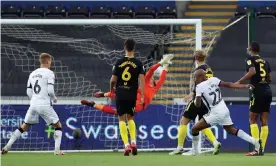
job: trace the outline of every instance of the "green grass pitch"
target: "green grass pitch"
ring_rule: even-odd
[[[168,153],[160,152],[161,153],[155,152],[139,153],[139,156],[132,156],[126,157],[121,153],[116,152],[112,153],[68,153],[64,156],[55,156],[51,153],[10,153],[1,157],[2,166],[271,166],[276,165],[276,154],[265,154],[265,156],[251,157],[247,157],[240,153],[222,153],[217,156],[214,156],[210,154],[203,154],[199,156],[169,156]]]

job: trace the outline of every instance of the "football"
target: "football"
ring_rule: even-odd
[[[74,139],[79,139],[80,138],[82,133],[80,128],[76,128],[73,132],[73,135]]]

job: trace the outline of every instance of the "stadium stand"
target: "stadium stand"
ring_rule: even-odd
[[[61,19],[66,17],[67,16],[66,12],[66,8],[63,6],[51,5],[49,6],[48,6],[45,12],[45,17],[49,19]]]

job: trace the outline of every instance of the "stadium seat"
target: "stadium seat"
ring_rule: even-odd
[[[276,8],[275,8],[271,6],[262,6],[256,9],[256,13],[255,13],[257,18],[276,18]]]
[[[235,14],[235,17],[240,17],[245,15],[249,13],[250,12],[250,8],[246,6],[241,6],[237,7]]]
[[[94,18],[110,18],[111,16],[111,9],[109,7],[103,6],[95,6],[97,7],[93,7],[91,10],[91,16],[89,17]]]
[[[23,17],[26,18],[43,18],[44,16],[44,11],[43,7],[35,5],[30,5],[23,8]]]
[[[116,18],[123,18],[127,19],[129,18],[133,18],[134,14],[133,10],[129,7],[125,6],[120,6],[122,7],[116,7],[113,12],[113,17]]]
[[[162,6],[164,7],[160,7],[158,11],[157,16],[159,18],[177,18],[176,10],[175,7],[169,6]]]
[[[68,17],[71,18],[88,18],[90,16],[89,9],[88,7],[84,6],[72,6],[68,11]]]
[[[1,9],[1,18],[20,18],[21,16],[22,11],[20,7],[19,6],[9,5],[5,5],[7,6],[3,6]]]
[[[65,18],[66,16],[66,11],[65,7],[61,6],[57,6],[51,5],[49,6],[48,6],[46,11],[45,13],[45,17],[51,19],[58,19]]]
[[[149,6],[137,6],[135,9],[135,18],[150,18],[148,19],[154,18],[156,17],[156,13],[153,7]]]

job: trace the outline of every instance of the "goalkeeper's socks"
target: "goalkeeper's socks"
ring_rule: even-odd
[[[176,148],[180,149],[183,149],[184,143],[187,133],[187,125],[181,125],[179,126],[178,141],[178,147]]]
[[[55,146],[55,150],[58,151],[60,150],[61,141],[62,137],[62,129],[60,128],[56,128],[54,134]]]
[[[119,124],[120,134],[125,146],[125,147],[129,146],[128,135],[127,127],[125,122],[124,121],[120,121]]]
[[[251,133],[252,137],[256,139],[259,139],[259,129],[257,124],[252,124],[250,125]]]
[[[19,128],[15,130],[7,144],[6,147],[9,149],[18,138],[20,138],[21,134],[24,132],[22,128]]]
[[[128,121],[128,125],[131,141],[131,143],[135,143],[136,145],[136,125],[134,121],[135,120],[130,120]]]
[[[264,150],[266,144],[269,132],[268,126],[262,126],[261,128],[261,132],[260,137],[262,141],[262,146]]]
[[[255,145],[257,141],[255,140],[257,139],[255,139],[243,131],[244,130],[238,129],[237,136],[246,141],[254,145]]]

